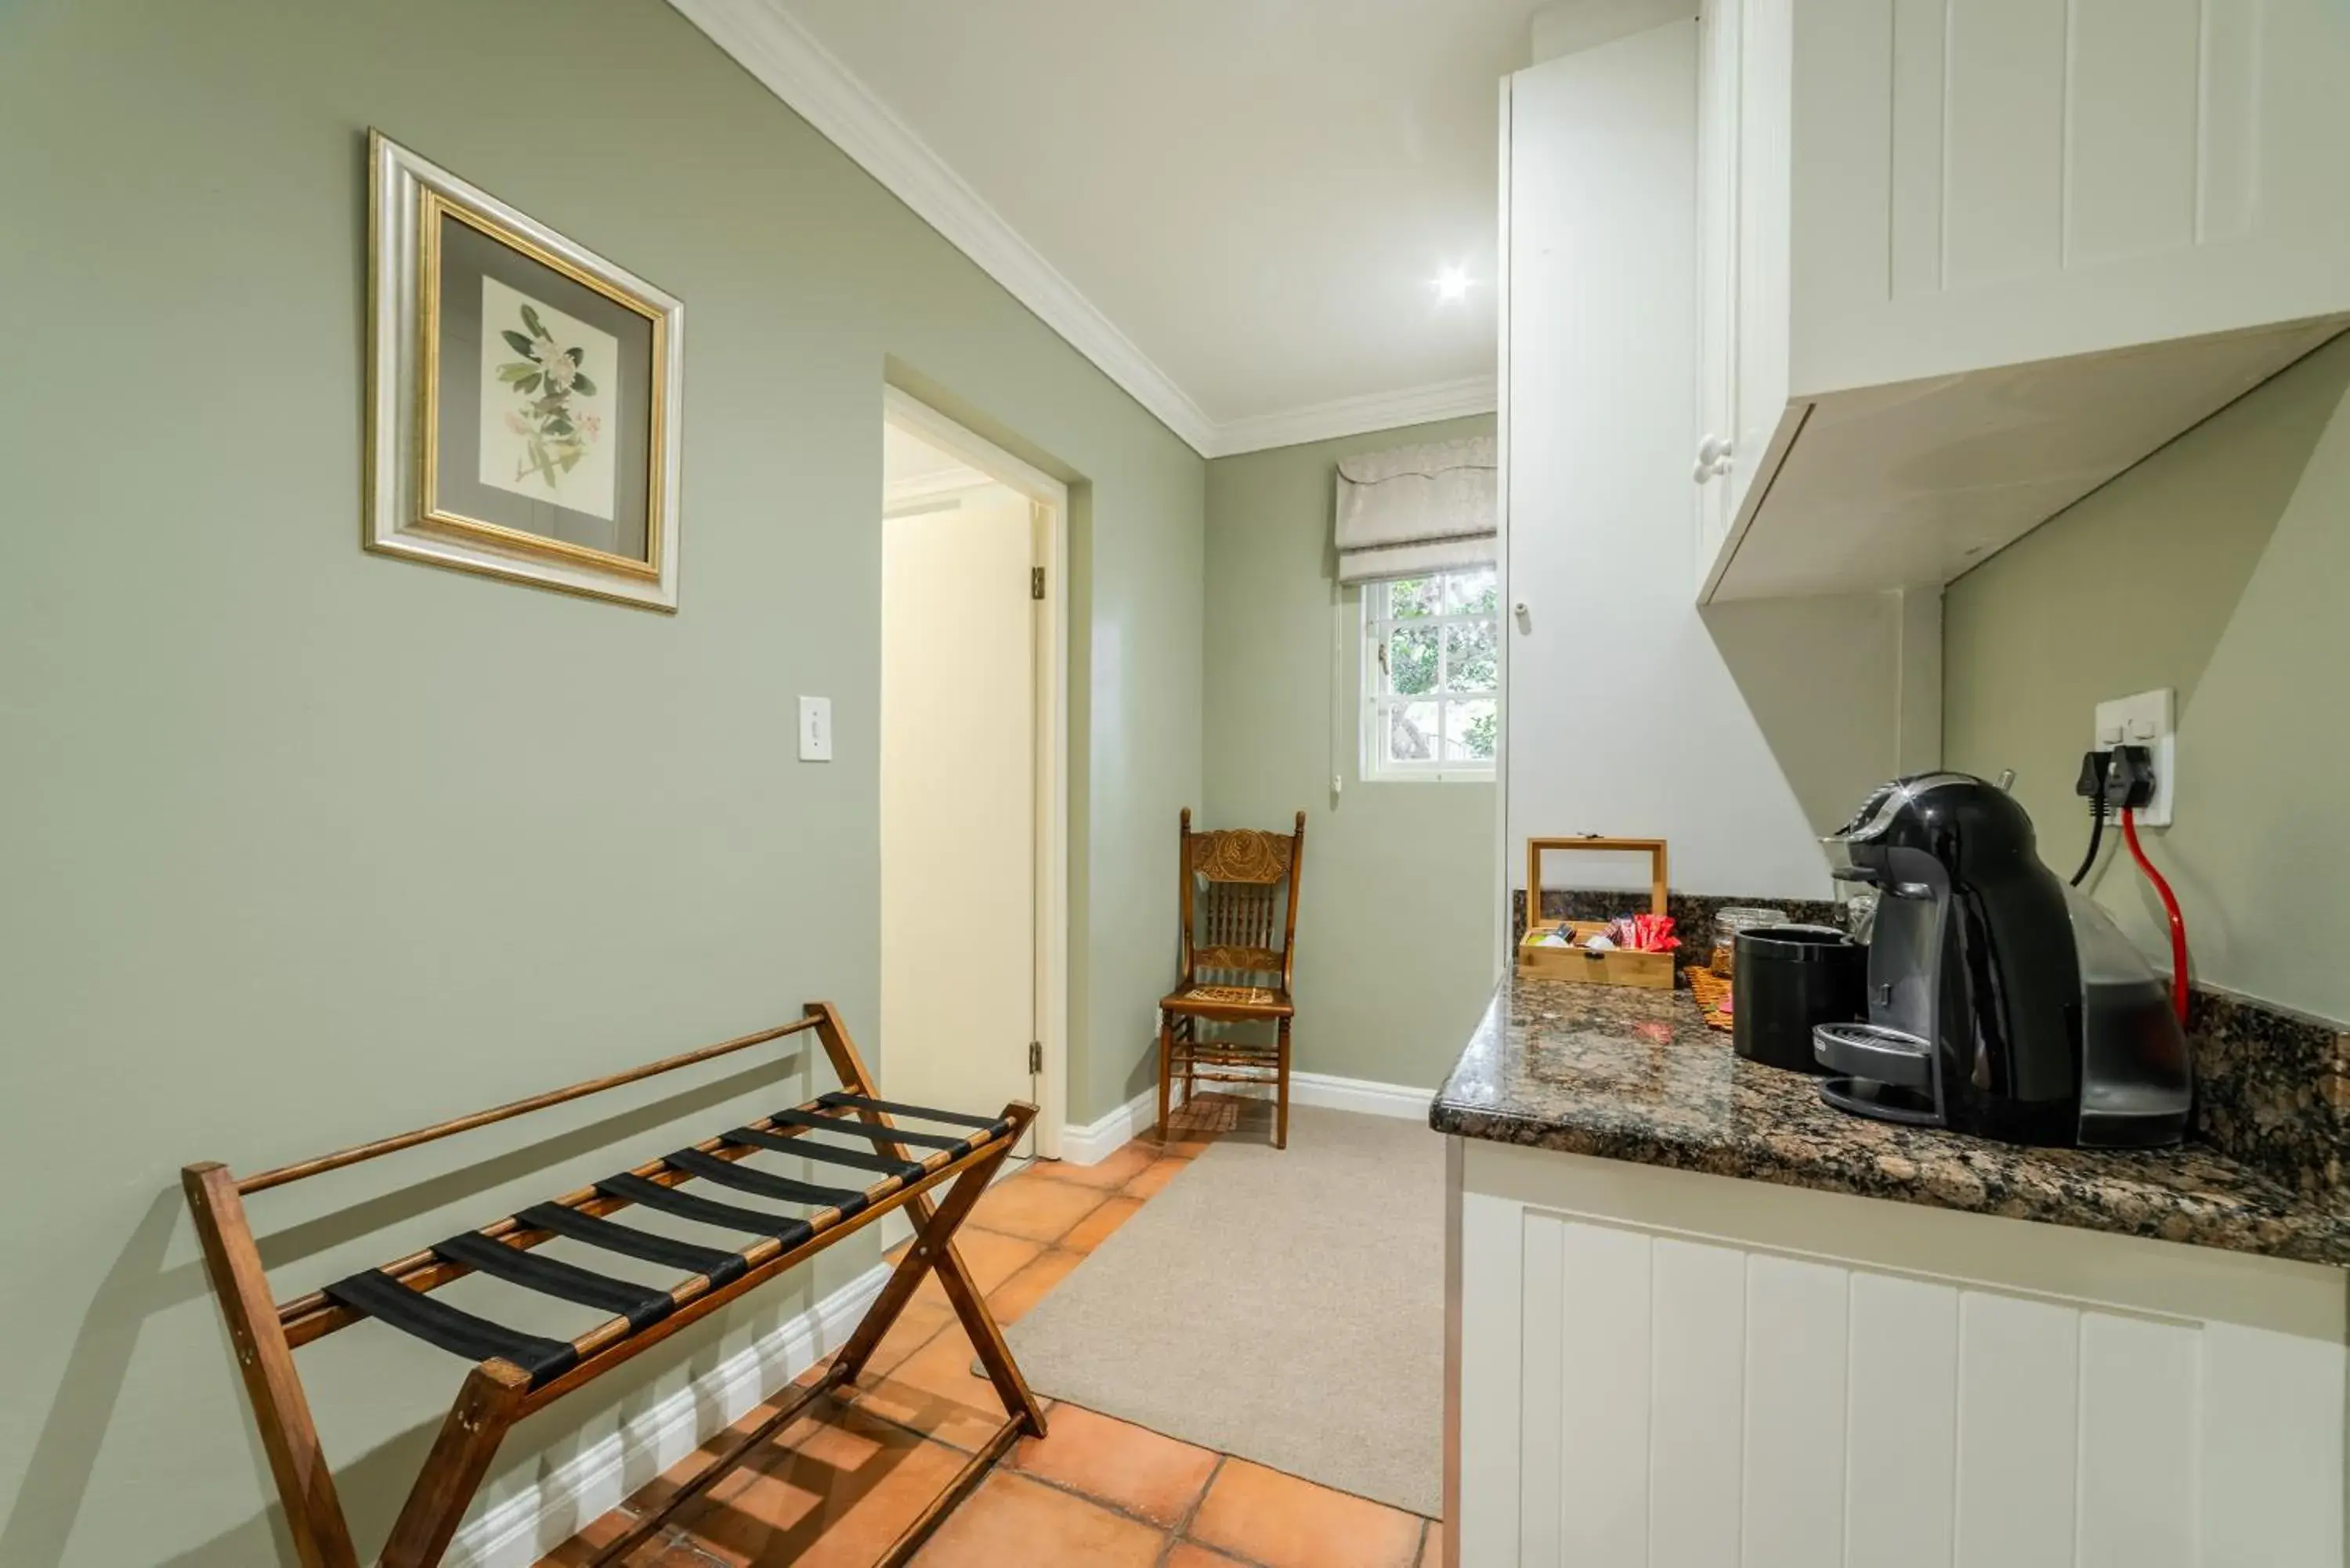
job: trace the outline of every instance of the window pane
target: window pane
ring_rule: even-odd
[[[1439,705],[1434,702],[1412,702],[1396,705],[1388,713],[1388,755],[1395,762],[1428,762],[1436,760],[1438,739]]]
[[[1393,580],[1387,585],[1388,618],[1406,618],[1437,614],[1441,612],[1441,578],[1430,576]]]
[[[1418,695],[1436,690],[1439,643],[1437,628],[1402,628],[1390,634],[1388,649],[1388,691],[1398,695]]]
[[[1444,761],[1449,762],[1492,762],[1495,756],[1498,722],[1497,702],[1492,699],[1475,699],[1449,704],[1444,716]]]
[[[1492,616],[1496,613],[1498,589],[1496,570],[1488,567],[1447,574],[1449,608],[1452,612]]]
[[[1499,680],[1495,625],[1490,621],[1445,626],[1445,690],[1454,692],[1482,692],[1495,690]]]

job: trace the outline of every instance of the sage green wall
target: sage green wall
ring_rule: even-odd
[[[1335,551],[1331,540],[1336,462],[1347,452],[1493,432],[1490,415],[1215,460],[1209,464],[1205,664],[1207,742],[1203,825],[1284,827],[1301,806],[1307,812],[1306,867],[1299,922],[1294,1061],[1299,1070],[1434,1089],[1443,1079],[1492,993],[1501,896],[1495,873],[1495,786],[1487,784],[1363,783],[1355,717],[1359,693],[1360,590],[1342,589],[1343,673],[1337,751],[1345,787],[1332,796]]]
[[[2178,689],[2177,824],[2144,836],[2183,905],[2197,979],[2338,1019],[2350,1015],[2350,836],[2342,832],[2342,780],[2350,777],[2350,735],[2340,723],[2342,679],[2350,663],[2350,337],[2322,349],[1951,585],[1945,606],[1945,747],[1950,764],[1987,776],[2013,766],[2017,792],[2038,825],[2043,858],[2069,874],[2086,841],[2085,809],[2070,790],[2096,701],[2167,685]],[[2163,969],[2169,961],[2157,904],[2125,853],[2108,852],[2093,887]]]
[[[1,1202],[0,1561],[12,1568],[245,1568],[283,1560],[263,1501],[265,1473],[182,1210],[178,1166],[213,1157],[249,1170],[758,1027],[826,996],[868,1034],[876,1003],[880,396],[886,368],[1077,482],[1076,1095],[1078,1121],[1122,1099],[1149,1046],[1150,1005],[1164,984],[1175,812],[1200,794],[1203,462],[659,0],[389,0],[338,5],[17,0],[0,19],[0,703],[6,800],[0,820],[0,1143],[23,1181]],[[363,146],[373,124],[687,301],[681,613],[666,618],[361,554]],[[765,1052],[653,1090],[595,1100],[255,1199],[280,1290],[318,1283],[802,1091]],[[459,1364],[388,1331],[355,1331],[303,1353],[322,1425],[369,1558],[459,1377]],[[871,1263],[863,1243],[516,1433],[487,1495],[497,1498]],[[794,761],[794,696],[834,698],[838,761]]]

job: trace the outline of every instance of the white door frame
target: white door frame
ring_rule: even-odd
[[[1035,638],[1036,713],[1035,950],[1037,960],[1035,1013],[1043,1060],[1035,1147],[1041,1158],[1059,1158],[1067,1107],[1067,1020],[1068,711],[1066,656],[1067,486],[896,388],[884,386],[884,422],[948,453],[1032,501],[1045,573]]]

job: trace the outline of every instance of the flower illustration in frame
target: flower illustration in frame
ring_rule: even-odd
[[[617,343],[611,336],[487,275],[484,276],[480,483],[609,520],[614,511],[614,463],[605,435],[612,410],[611,368],[617,360]]]

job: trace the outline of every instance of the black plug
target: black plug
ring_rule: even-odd
[[[2085,753],[2075,784],[2075,794],[2095,803],[2104,800],[2115,753],[2108,750],[2093,750]]]
[[[2115,748],[2104,784],[2104,796],[2107,805],[2116,809],[2128,807],[2143,809],[2152,804],[2156,792],[2156,778],[2151,748],[2139,745],[2124,745]]]

